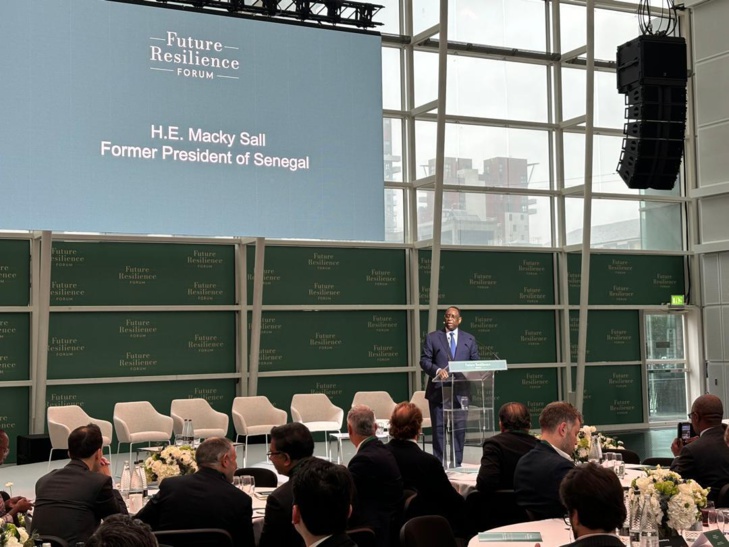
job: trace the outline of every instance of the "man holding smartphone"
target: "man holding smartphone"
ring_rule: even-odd
[[[671,450],[675,457],[670,469],[678,473],[685,479],[693,479],[705,488],[710,487],[708,499],[715,502],[722,486],[729,483],[729,448],[724,441],[723,408],[721,400],[716,395],[706,394],[696,399],[688,416],[694,431],[698,432],[698,437],[691,438],[686,443],[679,437],[673,440]]]

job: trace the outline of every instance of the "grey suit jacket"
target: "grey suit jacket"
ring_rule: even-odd
[[[127,509],[118,491],[113,489],[111,477],[89,470],[85,463],[79,460],[71,460],[64,468],[52,471],[38,480],[35,488],[36,498],[32,524],[32,529],[42,535],[53,535],[65,539],[71,546],[79,542],[86,542],[100,524],[100,520],[110,515],[120,513],[127,514]]]

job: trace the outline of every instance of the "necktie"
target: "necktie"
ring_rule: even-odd
[[[456,341],[455,336],[453,332],[451,332],[450,334],[449,332],[450,338],[450,348],[451,356],[454,360],[455,359],[456,347]]]

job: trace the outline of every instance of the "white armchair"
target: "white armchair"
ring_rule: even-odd
[[[114,408],[113,421],[118,442],[117,451],[118,455],[121,443],[128,443],[130,451],[130,461],[132,461],[133,444],[160,442],[169,443],[172,435],[173,421],[171,417],[158,413],[151,403],[144,401],[116,403]]]
[[[396,405],[388,392],[384,391],[361,391],[355,393],[352,403],[352,407],[363,404],[372,409],[375,415],[376,420],[389,420]]]
[[[286,411],[273,406],[266,396],[250,396],[248,397],[236,397],[233,402],[232,409],[233,422],[236,432],[236,442],[240,437],[244,437],[244,452],[243,467],[247,467],[247,442],[249,436],[266,435],[266,446],[268,446],[268,435],[272,427],[286,424],[288,415]]]
[[[344,413],[342,409],[332,404],[328,397],[322,393],[316,393],[312,394],[294,394],[291,403],[291,409],[292,421],[303,423],[312,433],[321,431],[324,432],[325,449],[327,458],[331,459],[330,455],[328,433],[331,432],[339,432],[342,426]]]
[[[207,400],[202,398],[196,398],[192,399],[176,399],[171,402],[171,415],[174,425],[173,427],[175,435],[181,435],[185,419],[191,419],[193,423],[195,437],[203,439],[211,437],[224,437],[227,435],[229,420],[228,415],[217,411],[211,407]]]
[[[90,417],[80,406],[74,405],[66,406],[50,406],[47,410],[47,421],[48,431],[52,447],[49,456],[48,468],[50,464],[54,450],[68,450],[68,438],[71,432],[78,427],[93,424],[98,425],[102,433],[103,443],[102,447],[108,447],[110,462],[111,460],[111,446],[113,431],[111,422]]]

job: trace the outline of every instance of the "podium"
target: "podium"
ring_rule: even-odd
[[[507,370],[507,362],[503,360],[472,360],[470,361],[450,361],[448,368],[450,374],[448,379],[436,381],[442,391],[444,440],[443,463],[446,469],[455,467],[457,461],[456,450],[465,446],[467,442],[475,442],[481,445],[485,439],[486,433],[494,431],[494,388],[495,372]]]

